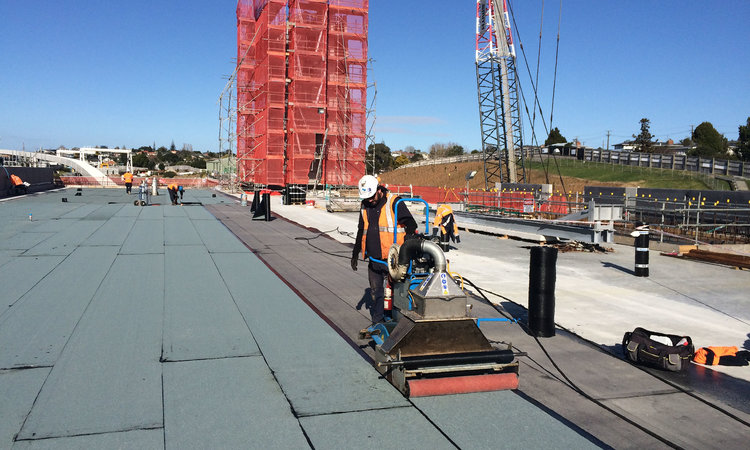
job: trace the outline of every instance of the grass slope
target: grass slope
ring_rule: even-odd
[[[583,162],[568,158],[547,159],[543,165],[540,161],[526,162],[528,182],[541,184],[548,183],[553,184],[553,192],[583,192],[584,185],[611,186],[638,186],[647,188],[700,189],[714,189],[729,190],[728,182],[720,182],[710,186],[703,181],[705,177],[681,171],[616,165],[601,163]],[[466,188],[465,174],[477,169],[478,175],[468,183],[471,189],[484,189],[483,166],[482,162],[467,162],[424,166],[399,169],[381,174],[380,179],[387,184]]]

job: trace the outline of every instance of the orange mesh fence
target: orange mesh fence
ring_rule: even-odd
[[[108,186],[120,186],[124,187],[125,183],[120,177],[108,177],[104,178],[77,176],[62,176],[60,178],[64,186],[91,186],[95,187]],[[159,185],[164,186],[168,184],[173,183],[187,187],[200,188],[213,187],[217,185],[217,181],[205,178],[158,178]],[[141,184],[143,177],[134,177],[132,185],[137,186]],[[149,181],[152,178],[144,178]]]

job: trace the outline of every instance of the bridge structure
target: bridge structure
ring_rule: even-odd
[[[90,164],[85,159],[77,158],[77,159],[56,155],[52,155],[41,152],[32,152],[17,150],[0,149],[0,155],[11,156],[28,160],[33,162],[38,161],[44,161],[48,163],[63,165],[69,167],[85,176],[95,178],[101,185],[105,185],[108,179],[107,175],[97,168]]]

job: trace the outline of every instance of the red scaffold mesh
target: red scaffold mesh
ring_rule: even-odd
[[[237,36],[238,68],[236,81],[237,91],[237,144],[238,176],[242,182],[271,186],[324,184],[339,185],[354,185],[365,172],[367,81],[367,32],[369,0],[239,0],[237,7]]]

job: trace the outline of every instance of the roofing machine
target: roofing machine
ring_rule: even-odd
[[[468,296],[457,281],[447,272],[447,261],[439,245],[429,240],[413,239],[405,241],[403,245],[392,244],[386,261],[392,282],[391,293],[386,289],[385,309],[392,305],[393,320],[372,326],[362,337],[372,337],[376,344],[376,359],[378,370],[406,396],[415,397],[518,388],[518,366],[510,345],[503,349],[494,348],[480,330],[475,321],[468,313]]]

